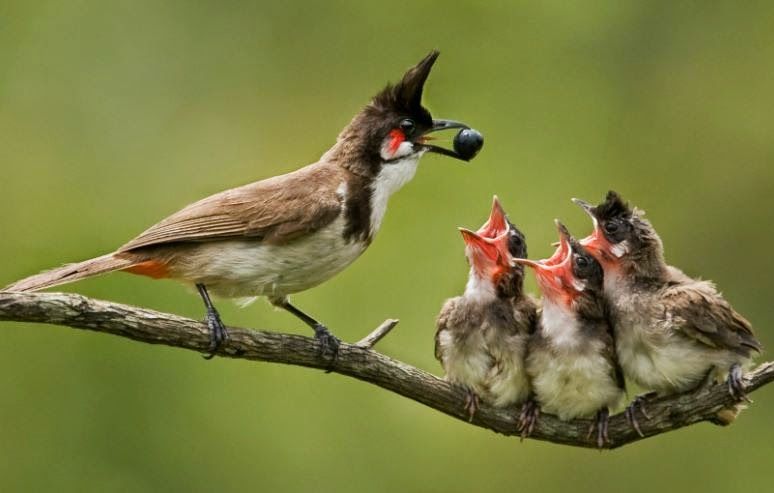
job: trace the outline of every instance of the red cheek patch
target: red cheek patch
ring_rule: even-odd
[[[395,129],[390,132],[391,139],[389,145],[389,149],[390,153],[394,155],[397,151],[399,147],[405,140],[405,135],[402,130]]]

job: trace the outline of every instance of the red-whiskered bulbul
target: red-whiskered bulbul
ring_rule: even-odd
[[[750,323],[733,309],[711,282],[695,280],[665,262],[662,241],[641,210],[630,208],[617,193],[610,191],[604,202],[596,206],[578,199],[572,199],[587,212],[594,224],[594,232],[580,242],[601,262],[605,272],[605,291],[611,303],[611,313],[615,328],[618,358],[626,376],[643,388],[665,394],[689,390],[704,382],[705,378],[720,380],[726,378],[730,394],[739,400],[746,399],[741,384],[741,370],[762,347],[753,334]],[[627,409],[627,416],[637,429],[635,411],[641,400],[637,397]]]
[[[569,233],[566,228],[557,221],[560,237],[559,252],[566,252],[563,259],[551,262],[516,259],[516,262],[532,267],[543,295],[541,312],[536,331],[529,343],[526,366],[537,405],[531,402],[526,407],[528,411],[522,414],[522,435],[529,435],[540,410],[555,414],[563,420],[596,415],[588,436],[596,429],[596,443],[600,448],[609,442],[607,430],[610,407],[618,405],[625,396],[625,385],[622,372],[616,360],[613,332],[604,291],[603,270],[599,263]]]
[[[449,120],[435,120],[421,102],[424,84],[439,53],[433,50],[396,84],[387,86],[341,131],[335,144],[316,162],[291,173],[270,178],[216,194],[194,203],[158,223],[114,252],[84,262],[68,265],[21,280],[4,289],[8,291],[30,291],[46,288],[113,271],[122,271],[157,278],[171,278],[196,286],[206,306],[211,339],[208,356],[213,356],[228,335],[208,293],[228,298],[266,296],[271,303],[288,311],[313,328],[325,354],[335,358],[339,342],[324,325],[289,303],[287,295],[309,289],[327,280],[345,268],[364,252],[379,229],[390,196],[413,178],[420,158],[428,151],[465,160],[471,159],[484,143],[481,136],[464,124]],[[429,144],[428,133],[451,128],[468,129],[454,141],[457,152]]]
[[[471,418],[477,409],[479,398],[493,406],[504,407],[524,401],[529,394],[529,385],[524,366],[524,358],[528,339],[536,319],[536,303],[523,292],[524,266],[512,264],[513,258],[527,256],[525,236],[507,218],[496,196],[489,219],[476,233],[460,227],[466,246],[465,253],[470,265],[469,279],[463,295],[446,301],[438,317],[435,341],[435,355],[444,368],[447,380],[464,387],[468,394],[465,407]]]

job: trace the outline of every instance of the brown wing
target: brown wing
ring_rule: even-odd
[[[611,368],[611,372],[610,376],[614,379],[619,389],[626,392],[626,383],[624,373],[619,361],[616,349],[615,334],[612,325],[608,324],[608,331],[603,335],[605,344],[603,351],[603,356],[608,362]]]
[[[665,290],[662,300],[664,302],[666,319],[685,335],[710,347],[726,349],[748,356],[753,351],[758,352],[763,348],[754,335],[750,323],[733,309],[730,305],[716,290],[713,284],[705,281],[698,281],[670,286]]]
[[[442,362],[442,355],[439,340],[440,331],[449,330],[448,323],[449,325],[451,315],[455,312],[458,298],[451,298],[445,302],[438,316],[436,327],[437,328],[434,340],[435,344],[434,349],[434,355],[437,360]]]
[[[120,248],[120,253],[148,246],[177,242],[193,242],[234,238],[248,238],[274,244],[281,244],[303,235],[317,230],[333,221],[341,213],[343,197],[336,191],[345,178],[341,169],[317,163],[288,174],[271,178],[216,194],[194,203],[156,224]]]
[[[615,327],[610,309],[611,308],[606,298],[604,298],[604,311],[603,309],[605,331],[604,338],[605,343],[604,356],[611,366],[611,375],[615,380],[617,385],[623,392],[627,392],[625,375],[617,353],[617,344]]]

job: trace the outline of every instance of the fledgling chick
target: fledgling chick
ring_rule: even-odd
[[[761,350],[761,345],[753,334],[750,323],[733,309],[711,282],[692,279],[676,268],[667,265],[664,259],[662,241],[641,210],[630,208],[617,193],[610,191],[604,202],[595,206],[578,199],[572,199],[592,217],[594,232],[580,242],[601,262],[605,272],[605,291],[611,303],[611,313],[615,327],[618,358],[626,375],[639,386],[663,394],[681,392],[694,388],[710,377],[720,381],[726,378],[730,394],[739,400],[746,399],[741,380],[743,366],[749,364],[753,355]],[[634,411],[643,402],[637,397],[627,409],[627,417],[639,431]]]
[[[536,318],[536,303],[523,293],[523,265],[513,265],[513,257],[527,255],[524,235],[508,221],[495,196],[489,220],[476,232],[460,228],[466,246],[465,251],[470,267],[469,279],[464,294],[446,301],[438,317],[435,341],[435,356],[441,363],[450,382],[463,386],[468,393],[465,408],[471,419],[477,410],[479,398],[497,408],[522,403],[530,393],[528,380],[524,368],[524,358],[528,339]]]
[[[566,228],[557,221],[560,237],[559,252],[567,252],[559,262],[556,254],[549,259],[537,262],[525,259],[515,261],[532,267],[543,295],[542,308],[536,331],[530,340],[526,364],[537,407],[532,403],[526,407],[529,411],[522,415],[522,436],[530,434],[540,410],[556,415],[562,420],[596,416],[589,432],[589,438],[596,429],[596,443],[600,448],[609,442],[608,433],[609,408],[618,404],[626,394],[623,375],[616,361],[614,340],[604,290],[603,270],[599,263],[570,235]]]

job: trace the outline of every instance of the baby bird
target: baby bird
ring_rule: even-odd
[[[470,267],[469,279],[463,295],[447,300],[438,316],[435,340],[435,356],[442,364],[448,381],[463,386],[468,394],[464,408],[472,419],[478,407],[479,398],[495,407],[505,407],[523,402],[530,393],[528,380],[524,368],[524,359],[528,339],[536,318],[536,303],[523,292],[524,268],[520,265],[513,265],[512,258],[526,256],[525,236],[509,222],[499,202],[495,196],[489,220],[476,232],[460,228],[466,246],[465,251]]]
[[[567,252],[562,260],[556,260],[556,254],[549,259],[537,262],[525,259],[516,259],[517,263],[528,265],[534,269],[538,285],[543,293],[542,310],[536,331],[529,343],[526,365],[537,406],[530,402],[522,416],[522,435],[529,435],[541,410],[557,415],[561,420],[596,416],[589,430],[589,438],[596,431],[596,444],[600,448],[609,443],[608,430],[609,407],[618,405],[625,395],[624,380],[616,359],[612,327],[609,321],[607,302],[603,292],[604,284],[602,267],[569,233],[566,228],[557,221],[560,237],[559,252]]]
[[[728,390],[738,400],[746,399],[741,380],[743,366],[749,364],[753,355],[761,351],[762,346],[753,334],[750,323],[733,309],[711,282],[692,279],[677,268],[667,265],[664,258],[662,241],[641,210],[630,208],[616,192],[610,191],[604,202],[596,206],[578,199],[572,199],[592,217],[594,232],[580,242],[600,261],[604,269],[605,291],[611,303],[611,313],[615,327],[618,358],[626,376],[643,388],[666,394],[689,390],[703,383],[706,379],[727,380]],[[639,433],[634,410],[643,403],[640,395],[626,410],[627,416]]]

